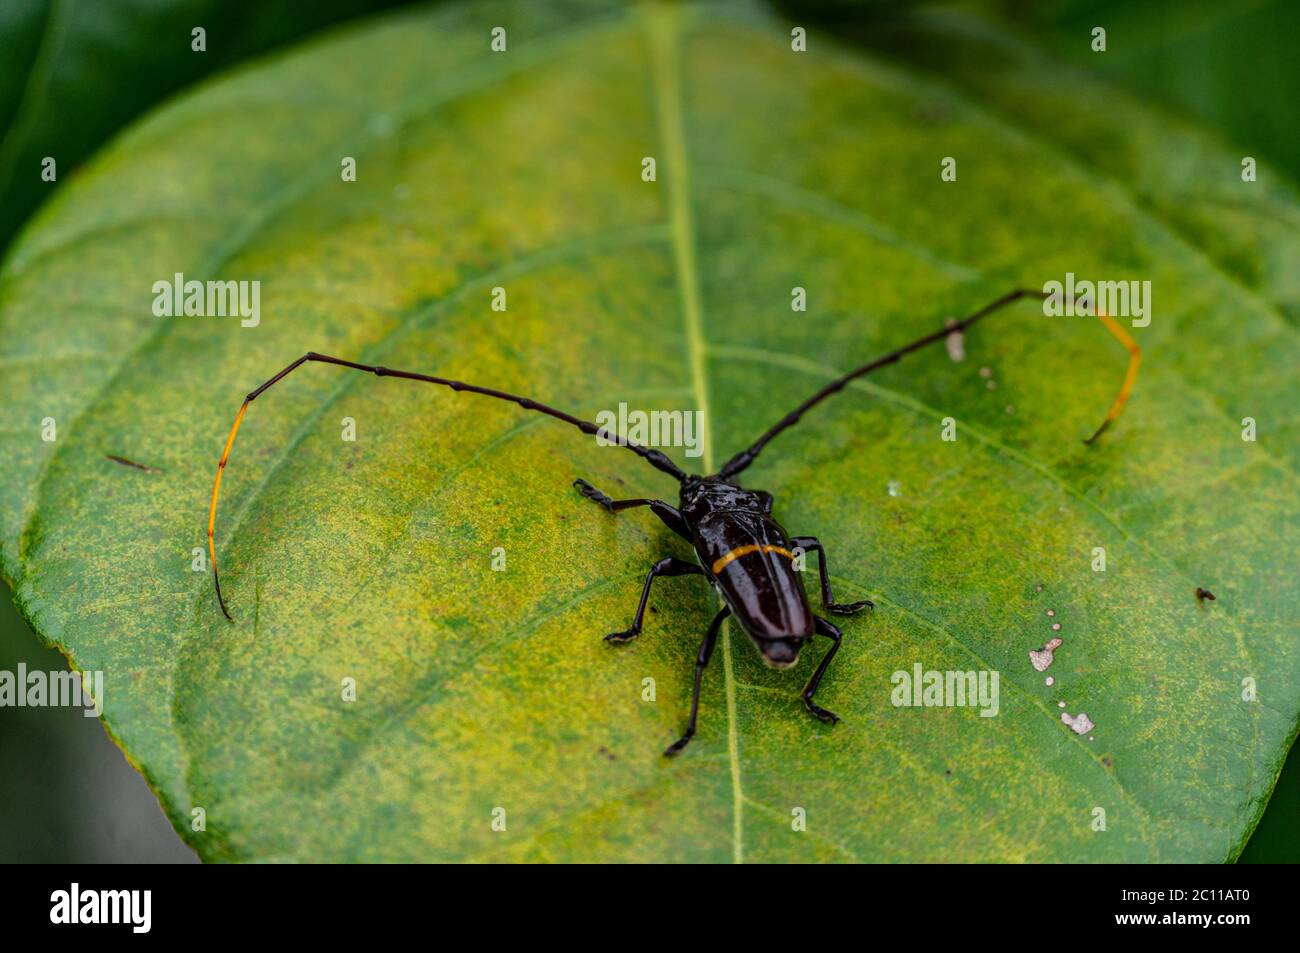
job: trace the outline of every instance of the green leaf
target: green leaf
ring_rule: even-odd
[[[26,232],[0,280],[0,357],[9,422],[0,434],[0,557],[28,621],[81,669],[106,673],[104,722],[153,785],[176,828],[208,860],[1231,860],[1265,804],[1298,719],[1295,330],[1278,310],[1268,272],[1249,287],[1115,171],[943,79],[811,36],[807,54],[791,53],[788,26],[743,7],[454,5],[384,21],[219,83],[166,108],[119,140]],[[695,651],[717,602],[697,578],[659,580],[641,638],[612,648],[600,636],[626,627],[650,562],[688,549],[642,509],[611,516],[569,487],[580,476],[617,497],[674,496],[672,483],[631,455],[508,404],[311,363],[253,403],[226,471],[217,538],[233,626],[218,611],[208,575],[192,573],[217,457],[243,395],[307,350],[500,386],[589,417],[618,406],[706,411],[705,456],[677,462],[707,471],[832,377],[1017,287],[1066,274],[1153,281],[1154,320],[1134,330],[1145,368],[1127,411],[1096,446],[1082,445],[1117,391],[1127,355],[1097,322],[1018,305],[970,332],[963,363],[931,348],[850,387],[773,443],[745,479],[774,493],[783,524],[824,541],[838,598],[876,600],[875,612],[842,620],[846,640],[817,698],[844,719],[833,728],[807,716],[798,697],[818,654],[772,672],[731,625],[705,678],[699,735],[677,760],[659,754],[684,728]],[[259,327],[228,317],[152,317],[153,283],[175,274],[262,282]],[[999,672],[997,716],[969,707],[895,707],[892,674],[931,670]],[[1238,160],[1212,144],[1165,154],[1153,135],[1144,180],[1164,164],[1231,182]],[[1241,222],[1294,217],[1288,196],[1242,183]],[[1029,661],[1061,623],[1050,688]],[[1062,716],[1087,712],[1096,729],[1077,736]],[[489,52],[488,31],[508,27],[508,53]],[[940,182],[941,157],[959,158],[958,181]],[[357,157],[358,181],[340,182],[341,156]],[[792,287],[808,289],[808,312],[791,312]],[[508,289],[508,311],[490,310],[492,288]],[[641,181],[642,157],[657,158],[657,182]],[[56,418],[58,440],[41,442],[42,418]],[[940,440],[942,418],[957,420],[957,441]],[[1259,441],[1242,441],[1245,416],[1257,420]]]
[[[10,240],[34,209],[75,172],[76,167],[124,124],[181,87],[273,47],[361,12],[395,4],[395,0],[317,0],[310,4],[263,0],[252,6],[240,0],[120,0],[111,4],[90,0],[8,0],[0,10],[0,94],[0,250]],[[204,51],[193,50],[191,31],[199,26],[206,31]],[[44,158],[55,158],[57,178],[52,182],[42,176]]]

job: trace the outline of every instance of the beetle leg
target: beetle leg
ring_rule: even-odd
[[[820,707],[814,702],[813,697],[831,661],[840,648],[842,633],[838,628],[828,621],[819,617],[815,620],[817,633],[833,639],[833,645],[823,658],[802,694],[805,706],[809,712],[823,721],[833,724],[839,720],[838,716],[826,709]]]
[[[680,513],[676,508],[661,500],[644,498],[614,500],[584,480],[578,478],[573,484],[583,496],[599,504],[611,512],[618,512],[625,509],[647,505],[670,529],[689,542],[693,539]]]
[[[643,619],[653,581],[658,576],[676,576],[696,574],[703,574],[703,570],[696,564],[670,557],[665,557],[653,565],[645,581],[634,620],[629,630],[609,634],[605,636],[606,641],[615,642],[626,642],[636,637],[641,631]]]
[[[729,613],[729,608],[725,607],[720,610],[711,623],[697,655],[692,701],[687,730],[682,737],[665,750],[664,756],[673,756],[682,750],[695,734],[699,700],[703,673],[712,655],[717,639],[721,624]]]
[[[824,608],[831,613],[842,615],[852,614],[867,608],[874,608],[874,603],[868,600],[847,604],[834,604],[830,583],[826,554],[820,541],[814,537],[795,537],[790,540],[791,547],[798,547],[808,552],[817,552],[819,556],[819,568],[821,596]]]

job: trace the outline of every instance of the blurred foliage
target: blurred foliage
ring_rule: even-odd
[[[1300,123],[1296,123],[1296,101],[1300,83],[1300,3],[1288,0],[1009,0],[1008,8],[1013,18],[1048,42],[1063,56],[1086,66],[1097,75],[1202,122],[1248,153],[1267,160],[1287,173],[1292,182],[1300,182]],[[1089,45],[1092,27],[1106,26],[1109,46],[1104,54],[1092,54]]]
[[[316,33],[324,27],[364,13],[400,5],[402,0],[193,0],[6,0],[0,4],[0,253],[39,203],[74,175],[80,164],[100,145],[152,105],[206,77],[289,41]],[[41,162],[46,155],[57,159],[58,179],[54,184],[41,181]],[[191,29],[206,28],[206,53],[191,50]]]

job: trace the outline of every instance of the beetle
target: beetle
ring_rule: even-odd
[[[692,698],[686,732],[663,753],[670,756],[680,752],[695,735],[702,679],[724,620],[732,615],[767,665],[781,670],[795,664],[804,646],[820,635],[832,642],[801,694],[808,713],[833,725],[839,717],[816,703],[814,694],[843,641],[840,628],[813,612],[796,565],[798,553],[817,552],[822,608],[830,614],[849,615],[874,606],[868,599],[842,605],[834,602],[825,550],[817,537],[790,535],[772,514],[774,499],[769,492],[741,487],[737,479],[774,437],[799,422],[805,413],[855,380],[928,345],[961,334],[983,318],[1021,299],[1047,299],[1047,293],[1019,288],[966,316],[833,380],[797,406],[712,475],[687,474],[664,454],[538,401],[496,389],[415,372],[359,363],[310,351],[249,393],[238,411],[219,460],[211,498],[207,535],[217,599],[224,616],[233,622],[221,591],[214,537],[220,484],[235,438],[250,403],[304,363],[323,363],[386,377],[423,382],[515,403],[527,410],[543,413],[633,452],[680,483],[676,507],[657,497],[615,500],[580,478],[573,483],[582,496],[615,513],[644,506],[694,548],[695,563],[668,556],[655,562],[646,577],[630,628],[604,636],[610,643],[626,643],[640,634],[653,583],[658,578],[701,574],[712,584],[723,604],[709,625],[696,657]],[[1125,380],[1100,427],[1083,442],[1091,445],[1119,415],[1134,387],[1141,356],[1139,347],[1113,318],[1098,311],[1096,315],[1130,353]]]

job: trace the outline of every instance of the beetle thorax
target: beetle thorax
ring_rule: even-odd
[[[689,522],[695,523],[712,513],[728,511],[743,511],[763,514],[770,513],[772,501],[770,494],[762,491],[752,491],[711,477],[689,479],[683,483],[680,496],[680,509]]]

